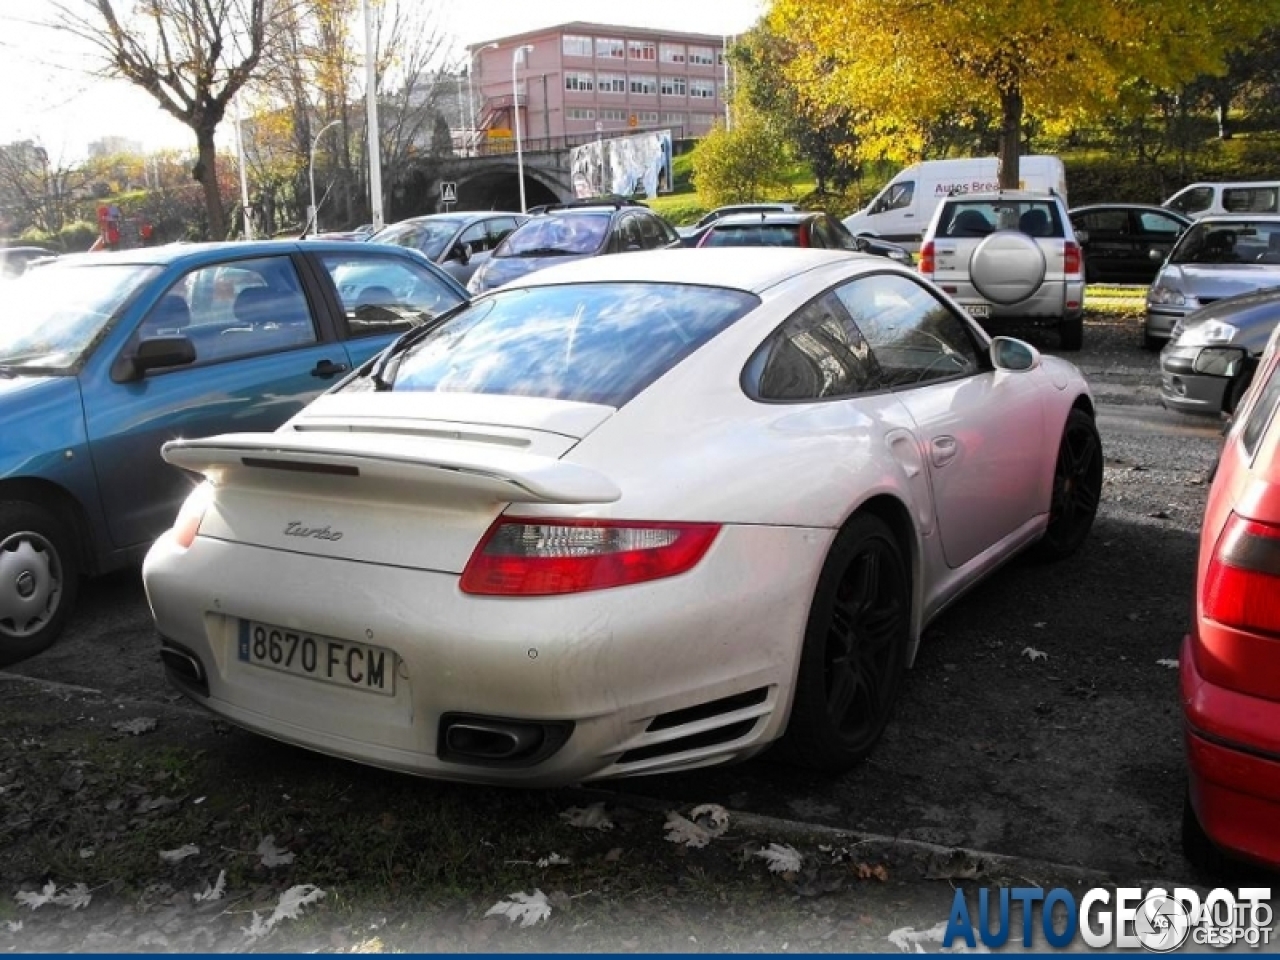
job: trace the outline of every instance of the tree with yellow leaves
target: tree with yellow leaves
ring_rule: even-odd
[[[812,104],[860,107],[863,154],[907,161],[920,153],[923,124],[964,110],[995,109],[1001,118],[1000,183],[1009,188],[1019,183],[1018,154],[1025,111],[1049,123],[1065,124],[1101,115],[1139,81],[1154,87],[1174,87],[1199,75],[1222,73],[1226,53],[1250,41],[1267,25],[1280,20],[1280,0],[968,0],[946,4],[928,0],[773,0],[766,25],[794,46],[797,54],[787,67],[789,79]]]

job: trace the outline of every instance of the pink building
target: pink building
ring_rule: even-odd
[[[479,107],[477,126],[492,141],[510,135],[514,127],[513,104],[519,109],[522,140],[593,136],[597,132],[624,132],[630,129],[670,129],[674,139],[703,136],[724,113],[725,91],[724,37],[575,22],[473,45],[469,49]],[[533,49],[521,55],[516,52],[528,44]]]

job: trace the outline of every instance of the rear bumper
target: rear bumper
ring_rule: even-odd
[[[1008,319],[1021,318],[1047,322],[1055,322],[1082,316],[1084,308],[1084,281],[1045,281],[1033,296],[1016,304],[1003,305],[990,302],[967,280],[948,280],[936,275],[935,281],[977,320],[983,319],[982,312],[992,319]]]
[[[166,535],[156,542],[144,567],[144,583],[160,635],[199,659],[208,694],[170,673],[179,688],[209,709],[250,730],[317,751],[382,767],[447,779],[539,786],[696,767],[747,757],[780,735],[785,726],[809,604],[833,532],[813,529],[725,526],[703,562],[685,575],[633,586],[553,597],[508,598],[463,595],[455,574],[302,555],[199,536],[185,552]],[[242,618],[339,641],[373,645],[393,653],[394,693],[386,696],[243,663],[236,639]],[[444,717],[457,714],[573,726],[567,743],[533,765],[494,767],[439,757]]]
[[[1280,703],[1241,694],[1209,683],[1198,673],[1190,637],[1184,643],[1179,664],[1191,801],[1201,826],[1215,844],[1236,855],[1274,867],[1280,863],[1280,757],[1257,745],[1268,743],[1280,725]]]

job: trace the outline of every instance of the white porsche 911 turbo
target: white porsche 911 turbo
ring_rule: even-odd
[[[1025,546],[1059,558],[1081,546],[1097,512],[1104,466],[1088,387],[1075,367],[1012,338],[991,339],[917,273],[881,258],[825,250],[673,250],[600,258],[537,272],[415,330],[275,432],[170,442],[164,458],[205,478],[145,560],[144,577],[170,681],[190,697],[246,729],[333,755],[431,777],[534,786],[687,769],[750,756],[780,737],[793,760],[842,772],[866,756],[882,733],[924,626],[963,591]]]

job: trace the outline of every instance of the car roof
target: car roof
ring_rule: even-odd
[[[469,223],[478,220],[496,217],[523,217],[528,215],[512,211],[491,210],[493,211],[462,211],[422,215],[413,217],[387,224],[383,229],[410,224],[429,222]]]
[[[276,240],[237,242],[178,243],[119,251],[105,251],[89,253],[74,258],[60,257],[58,262],[72,265],[94,264],[167,265],[182,262],[196,263],[248,258],[304,251],[312,254],[327,252],[350,254],[354,246],[348,241],[319,239],[315,240],[280,239]],[[406,252],[404,248],[383,244],[361,246],[361,254],[374,250],[378,251],[377,255],[386,255],[387,251]]]
[[[986,202],[1000,200],[1060,200],[1062,195],[1049,191],[1039,191],[1017,190],[1010,189],[990,192],[954,194],[944,198],[945,201],[967,201]]]
[[[1215,213],[1203,216],[1196,222],[1202,224],[1207,222],[1218,223],[1246,223],[1257,222],[1280,223],[1280,214],[1270,213],[1241,213],[1219,214]]]
[[[806,271],[839,262],[865,261],[869,268],[884,268],[886,261],[842,251],[781,247],[759,248],[724,247],[716,248],[658,250],[588,258],[540,270],[507,284],[503,289],[570,283],[653,282],[721,287],[759,293]]]
[[[726,226],[775,225],[796,225],[824,215],[821,211],[796,211],[763,211],[755,213],[738,213],[725,215],[708,225],[708,229],[713,230]]]
[[[1114,202],[1103,202],[1073,207],[1068,211],[1072,215],[1102,210],[1119,209],[1153,212],[1171,216],[1177,219],[1191,221],[1191,218],[1180,212],[1160,205],[1140,203]]]

